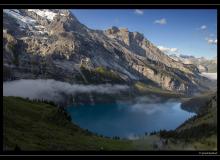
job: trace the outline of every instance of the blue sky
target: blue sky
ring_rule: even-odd
[[[143,9],[139,10],[131,9],[75,9],[71,11],[77,17],[80,22],[93,29],[99,29],[103,30],[111,27],[112,26],[116,26],[120,28],[125,27],[129,29],[129,31],[137,31],[144,34],[145,37],[165,52],[169,54],[175,53],[176,54],[192,55],[197,57],[201,57],[212,58],[217,56],[217,10],[213,9]]]

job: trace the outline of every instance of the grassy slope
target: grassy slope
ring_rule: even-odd
[[[198,109],[197,115],[191,118],[178,127],[176,130],[169,134],[165,134],[161,137],[165,137],[169,139],[169,143],[168,143],[167,147],[171,149],[180,149],[184,148],[187,150],[195,149],[204,150],[217,150],[217,103],[216,94],[215,96],[210,98],[209,94],[206,95],[209,97],[209,102],[202,107],[202,109]],[[199,101],[198,96],[191,101],[191,103],[194,101]],[[208,98],[203,95],[202,96],[204,98]]]
[[[81,71],[87,80],[91,85],[91,83],[94,84],[106,83],[119,84],[124,84],[125,82],[118,74],[113,71],[109,69],[107,69],[103,67],[96,67],[94,70],[90,70],[88,69],[82,65],[81,68],[80,66]]]
[[[137,140],[116,140],[97,136],[80,128],[76,125],[68,121],[62,113],[58,112],[56,107],[44,103],[27,101],[21,98],[9,97],[3,97],[4,124],[3,129],[3,138],[4,150],[13,150],[17,144],[22,150],[198,150],[216,150],[217,146],[217,134],[215,133],[208,136],[204,136],[199,138],[191,137],[188,140],[179,138],[170,137],[161,139],[167,139],[167,144],[161,144],[160,134],[152,135],[143,137]],[[196,120],[185,123],[181,126],[181,130],[182,130],[197,126],[199,122],[212,123],[209,119],[213,116],[207,115],[200,117],[200,119],[196,118]],[[215,113],[212,109],[210,113]]]
[[[135,83],[134,86],[134,87],[139,93],[146,94],[150,93],[151,94],[156,94],[160,96],[171,97],[175,98],[180,97],[184,97],[184,95],[182,94],[180,94],[166,90],[163,90],[160,88],[149,85],[145,83],[139,82],[139,81]]]
[[[197,115],[191,118],[176,129],[180,131],[181,130],[188,129],[194,127],[200,126],[205,124],[215,126],[213,125],[217,125],[217,97],[216,93],[211,95],[213,96],[211,98],[209,94],[209,99],[203,107],[201,104],[200,109],[198,109]],[[193,103],[193,101],[200,101],[202,100],[197,98],[199,97],[197,97],[190,103]],[[202,95],[203,99],[205,99],[204,95],[203,97]]]
[[[16,144],[23,150],[102,150],[100,149],[109,150],[132,150],[133,148],[132,142],[127,140],[115,140],[96,136],[81,129],[77,126],[66,120],[65,116],[57,112],[57,108],[48,104],[36,102],[32,102],[19,98],[8,97],[4,97],[3,102],[4,120],[3,133],[4,149],[10,150],[15,148]]]

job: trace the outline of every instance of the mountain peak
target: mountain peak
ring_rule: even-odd
[[[10,26],[9,23],[4,23],[4,28],[7,28],[12,31],[13,34],[15,34],[23,36],[38,35],[51,34],[58,34],[64,32],[75,31],[83,34],[87,32],[87,27],[80,23],[76,17],[72,14],[70,10],[61,9],[4,9],[3,12],[4,12],[4,16],[9,17],[5,19],[9,21],[12,23],[12,22],[17,25]],[[17,32],[13,33],[13,30],[15,30],[15,27],[18,28]]]
[[[94,67],[101,66],[108,67],[118,72],[126,80],[148,80],[164,89],[187,93],[194,91],[189,89],[192,85],[199,87],[199,84],[191,82],[193,74],[195,80],[198,76],[197,71],[194,70],[193,66],[184,64],[173,60],[162,52],[139,32],[132,32],[127,29],[129,28],[120,28],[113,26],[103,32],[90,29],[80,23],[70,10],[43,9],[39,10],[31,9],[27,10],[23,9],[14,10],[12,9],[4,10],[3,21],[4,37],[9,37],[4,39],[5,46],[4,55],[4,60],[5,64],[13,64],[15,58],[8,48],[8,46],[12,45],[8,39],[10,38],[9,34],[14,37],[15,40],[19,40],[19,46],[23,46],[17,48],[19,54],[19,65],[26,68],[32,75],[33,71],[28,69],[33,67],[35,64],[38,69],[40,64],[44,62],[45,58],[51,60],[46,64],[50,66],[40,73],[36,70],[36,72],[44,76],[43,72],[49,72],[53,77],[53,73],[57,73],[57,70],[62,68],[61,72],[55,77],[59,77],[62,79],[68,78],[66,73],[72,76],[78,69],[76,65],[80,64],[83,58],[89,58]],[[25,57],[36,60],[33,64],[28,64]],[[23,70],[20,70],[21,74],[26,74]]]
[[[129,28],[119,28],[115,26],[112,26],[112,27],[106,30],[105,32],[106,32],[108,36],[112,37],[113,36],[114,38],[118,38],[122,40],[127,44],[130,44],[130,41],[140,41],[144,40],[144,35],[138,32],[131,32],[127,29]]]
[[[120,31],[123,32],[129,32],[128,28],[120,28]]]
[[[58,16],[70,16],[71,14],[72,13],[68,10],[62,9],[30,9],[26,10],[26,11],[34,13],[41,17],[45,18],[51,21],[54,20],[55,17]]]
[[[118,27],[114,26],[113,26],[105,31],[107,32],[105,33],[110,34],[115,34],[120,31]]]
[[[44,9],[28,9],[28,12],[32,12],[43,18],[48,20],[51,21],[55,18],[56,15],[57,17],[57,13],[55,12],[52,11],[54,10]]]

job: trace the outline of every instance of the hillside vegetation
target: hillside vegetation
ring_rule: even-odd
[[[148,134],[136,140],[121,139],[118,137],[111,138],[100,135],[98,135],[87,130],[82,129],[71,121],[71,119],[65,111],[57,108],[53,104],[40,102],[14,97],[3,97],[3,150],[13,150],[16,148],[22,150],[217,150],[217,131],[216,96],[211,100],[206,111],[191,118],[184,123],[175,130],[171,131],[161,131]]]
[[[175,130],[173,131],[162,131],[159,133],[160,137],[165,138],[165,139],[170,141],[172,143],[166,145],[169,146],[175,144],[179,144],[174,146],[178,146],[180,145],[185,146],[184,148],[192,149],[209,150],[217,150],[217,94],[210,99],[209,97],[209,101],[203,106],[197,107],[193,110],[197,112],[197,115],[194,116],[186,121]],[[198,101],[198,97],[195,98],[189,101],[191,105],[193,102]],[[203,94],[203,98],[206,98],[206,101],[207,101],[207,97],[206,97]]]
[[[21,98],[7,97],[3,97],[3,109],[4,117],[3,136],[4,150],[13,150],[17,146],[22,150],[132,150],[132,142],[128,140],[116,140],[99,136],[98,136],[80,128],[76,125],[68,121],[67,117],[54,106],[47,104],[39,102],[32,102]]]

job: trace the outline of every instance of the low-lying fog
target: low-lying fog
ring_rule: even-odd
[[[208,73],[204,72],[202,73],[201,74],[201,75],[212,80],[217,80],[217,73]]]
[[[145,95],[147,96],[137,97],[132,99],[122,100],[116,100],[116,103],[114,102],[91,104],[90,103],[82,105],[77,104],[66,104],[68,112],[72,118],[73,121],[81,127],[97,133],[108,136],[118,136],[128,138],[134,138],[135,135],[142,135],[147,132],[157,131],[161,129],[174,129],[188,118],[192,116],[193,114],[181,109],[181,102],[177,100],[167,98],[167,99],[153,95]],[[11,81],[3,83],[3,96],[13,96],[34,99],[42,99],[52,101],[59,104],[61,102],[66,100],[63,98],[79,93],[90,93],[113,94],[122,93],[120,92],[128,91],[129,86],[125,85],[113,85],[107,84],[93,85],[71,84],[50,79],[48,80],[39,79],[35,80],[26,80],[22,79],[22,80]],[[73,106],[77,105],[77,107]]]
[[[68,95],[72,95],[78,93],[91,93],[91,92],[107,94],[113,94],[118,93],[122,91],[126,91],[129,87],[126,85],[113,85],[109,84],[91,85],[75,84],[71,84],[64,82],[54,80],[50,79],[46,80],[41,79],[31,80],[30,80],[23,79],[19,80],[4,82],[3,85],[3,96],[14,96],[32,99],[39,99],[48,100],[56,102],[60,102],[63,98],[63,94]]]

